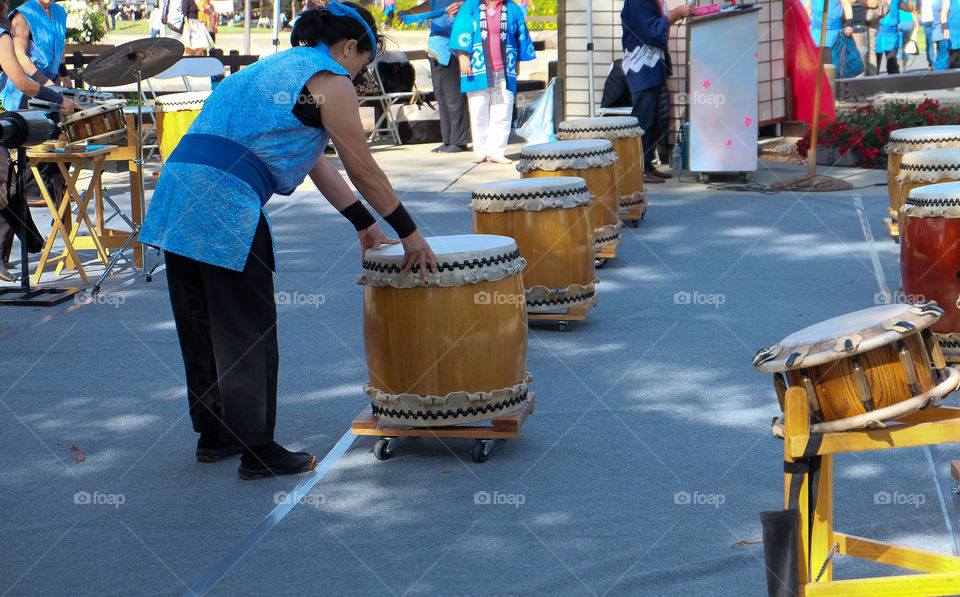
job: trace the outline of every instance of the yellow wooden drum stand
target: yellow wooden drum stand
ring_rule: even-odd
[[[571,177],[555,177],[513,180],[482,184],[475,188],[470,208],[474,213],[474,233],[493,234],[514,238],[527,264],[523,276],[528,314],[576,310],[583,315],[598,303],[595,288],[593,234],[588,215],[591,196],[584,179]]]
[[[800,596],[872,597],[956,595],[960,589],[960,558],[919,549],[892,545],[834,531],[833,510],[833,454],[954,442],[960,435],[960,409],[930,404],[955,389],[960,376],[956,370],[945,366],[942,357],[921,347],[928,344],[923,336],[936,312],[929,305],[891,305],[850,314],[858,321],[877,320],[893,323],[887,328],[899,328],[901,336],[885,346],[899,346],[903,371],[923,367],[933,372],[933,378],[949,385],[933,393],[924,410],[913,409],[892,419],[879,417],[865,424],[843,424],[828,430],[814,431],[818,418],[809,388],[803,383],[795,383],[783,388],[777,383],[784,412],[780,434],[784,439],[786,509],[795,508],[799,511],[799,570]],[[812,342],[805,353],[801,342],[791,344],[785,341],[772,348],[760,350],[753,364],[762,371],[790,369],[796,372],[806,359],[815,367],[830,349],[826,344]],[[840,554],[910,569],[922,574],[841,580],[833,580],[833,554]],[[836,333],[836,352],[849,358],[855,354],[864,356],[877,347],[876,335],[866,353],[850,350],[847,342],[857,330],[844,325],[844,318],[836,318],[798,333],[804,341],[826,340],[827,327],[834,326]],[[871,359],[872,379],[879,383],[870,386],[874,394],[894,397],[918,388],[909,387],[910,375],[897,381],[898,376],[880,372],[883,368],[878,359]],[[919,364],[898,340],[919,336],[922,341],[915,345],[925,360]],[[863,390],[855,372],[850,372],[850,384],[846,391],[857,394]],[[826,388],[817,385],[815,389],[818,398],[826,395]],[[837,386],[833,394],[844,393]]]
[[[619,187],[620,209],[628,212],[620,217],[636,227],[645,214],[647,206],[643,181],[643,166],[642,131],[635,116],[619,117],[586,118],[563,121],[557,126],[556,139],[561,140],[586,139],[605,139],[611,142],[618,157],[616,165]]]
[[[594,229],[595,247],[598,252],[597,257],[603,259],[615,257],[621,242],[619,211],[619,188],[616,169],[617,155],[609,140],[573,140],[523,146],[517,168],[523,178],[567,176],[583,178],[595,200],[590,210],[591,223]]]
[[[520,273],[525,263],[513,238],[488,235],[463,235],[427,238],[439,262],[439,270],[422,280],[416,265],[411,273],[402,274],[399,266],[404,255],[401,244],[366,253],[359,282],[364,286],[364,342],[370,381],[363,390],[371,397],[373,414],[383,421],[418,427],[446,426],[491,419],[522,408],[531,376],[527,371],[527,327],[523,284]]]

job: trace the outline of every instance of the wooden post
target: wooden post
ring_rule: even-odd
[[[824,71],[823,59],[825,36],[826,37],[829,0],[824,0],[822,13],[820,43],[818,45],[818,62],[814,101],[811,128],[811,144],[807,154],[808,166],[808,176],[816,176],[816,157],[820,110],[821,90]]]

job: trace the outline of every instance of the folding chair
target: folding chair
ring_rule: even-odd
[[[419,97],[420,93],[415,80],[411,91],[386,93],[377,65],[381,62],[392,62],[409,63],[404,52],[386,52],[383,56],[366,67],[367,74],[375,83],[377,94],[368,96],[358,96],[358,104],[360,108],[372,104],[375,114],[375,122],[373,127],[368,133],[368,142],[383,137],[388,137],[397,145],[402,145],[396,120],[393,114],[392,107],[399,104],[414,104]]]
[[[225,67],[221,61],[213,57],[187,57],[182,59],[165,71],[151,78],[154,79],[172,79],[180,77],[184,83],[185,91],[194,91],[188,77],[206,77],[225,76]],[[151,83],[151,79],[147,79],[147,87],[155,100],[157,95]]]

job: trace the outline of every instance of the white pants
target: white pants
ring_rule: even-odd
[[[504,158],[511,128],[514,100],[514,94],[507,89],[503,70],[493,73],[493,85],[486,89],[468,92],[467,96],[474,151],[477,158],[493,157]]]

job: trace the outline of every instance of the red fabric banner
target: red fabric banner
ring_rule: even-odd
[[[791,85],[787,92],[791,96],[792,112],[788,117],[793,120],[806,122],[812,124],[812,118],[817,70],[818,49],[814,43],[810,31],[810,24],[802,0],[784,0],[784,44],[786,76],[790,78]],[[821,115],[821,125],[835,120],[834,98],[828,79],[824,73],[821,84],[821,98],[819,110]],[[825,57],[830,57],[831,48],[824,48]]]

